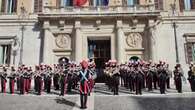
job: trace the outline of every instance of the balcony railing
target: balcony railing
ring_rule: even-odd
[[[44,9],[43,13],[46,14],[102,14],[109,13],[107,14],[118,13],[137,13],[142,12],[140,13],[147,12],[154,12],[156,11],[154,5],[152,4],[150,5],[141,5],[125,6],[95,6],[97,7],[91,6],[81,7],[67,6],[58,8],[50,6],[45,6]]]

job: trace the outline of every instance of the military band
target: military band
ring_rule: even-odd
[[[5,66],[2,67],[2,71],[0,72],[1,88],[1,93],[6,93],[6,88],[7,80],[9,81],[8,86],[9,84],[9,92],[12,94],[17,91],[21,94],[27,94],[32,91],[33,91],[39,95],[43,92],[50,93],[52,89],[59,91],[59,95],[63,96],[70,92],[74,89],[80,88],[81,108],[86,108],[87,97],[92,91],[95,84],[95,79],[97,78],[96,67],[95,62],[86,61],[82,61],[80,64],[75,62],[69,62],[64,64],[44,65],[43,64],[35,66],[33,71],[32,67],[28,67],[24,65],[19,66],[17,69],[12,65],[8,73],[9,68]],[[119,64],[116,60],[109,60],[104,66],[105,82],[109,90],[113,92],[113,95],[119,95],[119,85],[129,89],[129,93],[134,93],[137,95],[141,95],[144,88],[149,91],[153,91],[155,89],[159,89],[161,94],[165,94],[166,89],[170,89],[170,82],[173,73],[174,78],[174,82],[176,90],[180,93],[182,93],[182,80],[185,79],[183,71],[181,65],[179,64],[176,65],[174,70],[172,72],[169,68],[169,64],[165,63],[166,62],[159,61],[159,63],[154,63],[151,61],[145,62],[147,61],[142,61],[138,60],[138,61],[131,60],[128,62],[123,64]],[[189,67],[188,76],[188,80],[190,84],[192,92],[195,92],[195,67],[192,63]],[[30,87],[34,84],[34,88]]]

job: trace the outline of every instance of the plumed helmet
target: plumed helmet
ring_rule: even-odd
[[[88,68],[88,61],[84,60],[80,63],[82,67],[83,68],[85,69]]]

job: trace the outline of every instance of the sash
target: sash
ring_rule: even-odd
[[[88,81],[88,79],[86,77],[87,71],[85,70],[83,74],[83,71],[80,71],[80,72],[82,76],[81,81],[84,79],[84,80]]]

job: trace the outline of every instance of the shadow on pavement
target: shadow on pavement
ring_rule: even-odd
[[[60,104],[64,104],[72,107],[78,107],[79,109],[79,105],[74,102],[71,101],[64,98],[57,98],[55,99],[56,103]]]

